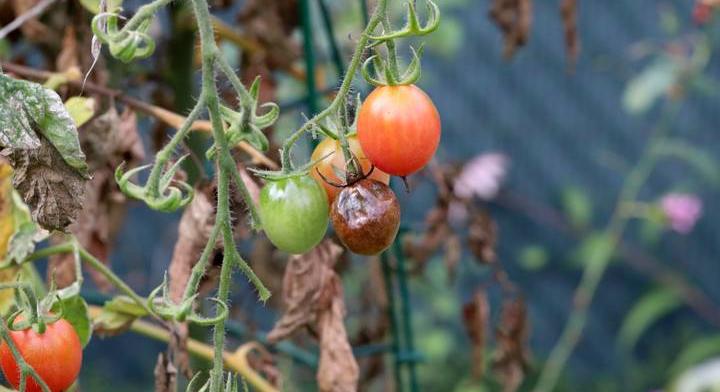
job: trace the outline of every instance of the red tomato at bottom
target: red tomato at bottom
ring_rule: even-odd
[[[413,84],[404,86],[384,86],[376,88],[364,101],[358,113],[358,138],[365,154],[376,167],[388,174],[398,176],[406,176],[418,171],[432,159],[440,141],[441,125],[439,114],[431,99],[419,88]]]
[[[75,330],[70,323],[65,320],[61,319],[48,325],[44,333],[40,335],[31,328],[23,331],[10,331],[10,336],[25,360],[45,382],[52,392],[63,392],[73,384],[80,372],[82,359],[82,348],[80,340]],[[20,370],[7,344],[3,343],[0,347],[0,364],[3,373],[12,386],[17,389],[20,383]],[[37,384],[32,377],[28,376],[26,380],[26,392],[43,392]]]

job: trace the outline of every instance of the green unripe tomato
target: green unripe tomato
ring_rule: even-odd
[[[329,215],[329,205],[323,188],[313,179],[307,175],[273,181],[268,181],[261,191],[260,196],[259,210],[264,231],[272,243],[279,249],[292,254],[301,254],[310,250],[322,240],[328,227]]]

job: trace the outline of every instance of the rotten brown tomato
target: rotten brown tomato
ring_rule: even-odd
[[[331,210],[331,221],[339,238],[352,252],[363,255],[375,255],[388,248],[392,243],[398,231],[400,223],[400,208],[399,203],[394,193],[389,186],[381,182],[368,178],[364,178],[346,185],[333,202]]]

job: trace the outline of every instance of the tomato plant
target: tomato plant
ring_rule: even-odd
[[[310,173],[324,188],[327,194],[330,204],[341,190],[339,188],[328,183],[329,182],[341,182],[346,179],[339,178],[336,172],[346,173],[346,161],[339,141],[329,137],[327,137],[320,142],[314,150],[311,157],[311,161],[319,163],[314,165]],[[357,137],[351,135],[347,140],[350,150],[360,164],[360,168],[363,173],[370,173],[369,178],[379,181],[385,184],[389,184],[389,175],[376,168],[374,168],[363,152]]]
[[[391,245],[398,231],[400,223],[400,207],[394,192],[386,185],[378,181],[370,179],[364,179],[344,188],[333,202],[331,214],[333,226],[340,240],[353,252],[364,255],[372,255],[380,253]]]
[[[414,85],[378,86],[365,100],[358,114],[358,136],[362,149],[373,164],[382,171],[397,176],[407,176],[421,169],[431,160],[439,144],[441,129],[440,117],[432,101],[421,89]]]
[[[272,243],[278,248],[289,253],[296,254],[304,253],[319,243],[323,238],[328,226],[328,212],[329,208],[327,198],[323,189],[315,180],[305,174],[300,176],[270,181],[261,189],[260,197],[259,210],[265,232]]]
[[[198,40],[184,40],[188,72],[178,70],[170,79],[192,81],[190,58],[200,61],[200,91],[187,82],[172,87],[177,97],[196,97],[176,104],[184,113],[173,113],[131,96],[140,90],[116,91],[107,86],[105,61],[75,62],[73,45],[90,38],[88,29],[76,29],[56,23],[47,26],[52,48],[58,49],[57,73],[6,64],[16,75],[41,81],[37,83],[8,76],[0,68],[0,113],[8,116],[13,132],[3,135],[1,164],[23,169],[23,174],[12,178],[0,169],[0,227],[13,227],[0,233],[0,290],[14,288],[16,295],[0,303],[4,323],[13,305],[29,316],[18,333],[1,328],[0,366],[13,386],[27,385],[26,390],[64,391],[76,380],[82,359],[81,344],[87,344],[93,331],[108,334],[132,330],[173,342],[167,356],[160,354],[155,371],[157,385],[170,386],[179,374],[188,379],[188,390],[235,391],[238,383],[225,370],[239,373],[258,390],[273,391],[276,383],[258,376],[240,354],[228,359],[225,338],[233,273],[240,270],[256,288],[259,300],[266,302],[271,293],[241,255],[235,240],[248,234],[237,227],[246,213],[250,231],[264,231],[276,248],[292,254],[304,254],[317,246],[327,231],[331,201],[338,233],[351,250],[361,254],[375,254],[390,246],[399,228],[399,204],[387,184],[390,176],[371,162],[386,164],[376,150],[372,158],[363,150],[361,137],[351,136],[356,127],[355,108],[360,99],[351,87],[369,59],[363,54],[384,44],[371,61],[379,66],[387,56],[386,81],[390,86],[411,85],[420,76],[419,53],[414,50],[406,72],[399,73],[395,41],[434,32],[439,22],[439,6],[427,0],[427,23],[420,23],[414,2],[408,3],[405,27],[392,29],[387,0],[377,0],[358,39],[339,86],[331,102],[322,110],[308,106],[314,114],[283,140],[277,163],[267,152],[273,125],[280,117],[280,107],[260,93],[260,76],[245,86],[236,65],[217,44],[231,37],[213,34],[221,30],[232,35],[233,29],[211,15],[208,0],[190,0]],[[118,189],[126,196],[143,201],[149,208],[169,213],[184,208],[176,245],[165,279],[146,296],[137,293],[96,256],[109,254],[111,237],[121,223],[112,213],[127,200],[116,193]],[[118,1],[81,3],[92,14],[92,57],[98,61],[102,48],[124,63],[152,56],[158,35],[150,30],[157,16],[172,0],[149,0],[130,15],[122,16]],[[348,353],[327,381],[333,389],[357,390],[358,370],[345,333],[332,318],[332,328],[316,328],[322,342],[333,341],[331,349]],[[182,362],[187,340],[173,327],[181,323],[214,328],[212,346],[198,341],[196,353],[213,361],[207,379]],[[135,111],[177,129],[144,165],[143,138],[139,133]],[[419,167],[392,171],[402,176],[424,165],[431,157],[439,136],[439,121],[435,111],[435,139],[419,135],[427,144],[422,148],[382,129],[374,143],[393,145],[405,142],[405,149],[424,156],[404,163]],[[299,138],[320,131],[330,136],[315,150],[314,160],[332,152],[335,156],[319,163],[312,160],[296,167],[291,152]],[[98,273],[88,275],[101,287],[112,286],[122,293],[100,307],[87,305],[81,296],[85,266]],[[29,272],[28,282],[20,281],[19,266],[34,272],[32,261],[52,257],[49,272],[62,271],[47,291]],[[61,7],[64,20],[78,21],[90,15],[78,7]],[[426,96],[422,93],[403,110],[427,116],[429,112],[418,99]],[[276,86],[275,71],[292,70],[266,63],[271,86]],[[213,315],[203,315],[200,300],[210,300],[216,307]],[[184,145],[190,132],[205,131],[210,140],[199,139]],[[330,250],[339,257],[340,249],[329,240],[316,251]],[[246,171],[266,181],[256,202],[257,185]],[[311,64],[304,75],[290,74],[313,85]],[[311,27],[310,12],[298,10],[304,27]],[[284,48],[268,41],[257,44],[260,53],[270,53],[270,45]],[[46,239],[55,232],[51,246],[36,250],[35,244]],[[416,91],[412,87],[380,87],[378,91]],[[26,11],[41,13],[56,8],[41,4]],[[65,320],[50,321],[58,303]],[[347,184],[341,192],[325,183],[323,174],[328,181]],[[180,145],[187,146],[192,153],[177,159]],[[0,31],[2,37],[23,23],[10,24]],[[433,127],[426,117],[409,125]],[[320,312],[314,298],[301,304]],[[294,26],[288,26],[284,39],[292,40]],[[204,181],[205,168],[214,168],[211,179]],[[118,117],[116,99],[126,107]],[[344,158],[352,155],[358,159],[347,166]],[[393,126],[409,124],[397,116]],[[312,35],[305,31],[306,42],[312,47]],[[192,161],[198,174],[188,170]],[[276,56],[261,56],[263,63]],[[48,292],[42,299],[34,291]],[[215,283],[217,290],[202,289]]]
[[[82,359],[82,349],[79,337],[72,325],[63,318],[53,323],[47,324],[44,333],[38,333],[32,328],[19,331],[10,331],[10,336],[17,347],[22,357],[46,383],[52,392],[63,392],[74,383],[80,371]],[[3,342],[0,348],[0,364],[3,374],[13,387],[18,388],[20,381],[20,370],[7,344]],[[41,392],[41,388],[33,379],[27,376],[26,392]]]

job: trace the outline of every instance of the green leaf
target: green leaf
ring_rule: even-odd
[[[587,227],[591,223],[592,215],[592,203],[586,192],[579,188],[575,187],[569,187],[564,190],[562,196],[562,202],[563,210],[567,218],[574,227],[579,228]]]
[[[536,271],[541,269],[547,264],[548,260],[548,255],[546,250],[544,247],[536,245],[530,245],[532,246],[527,246],[522,249],[518,258],[520,265],[527,270],[532,271]]]
[[[691,166],[710,183],[717,187],[720,186],[720,165],[713,155],[702,149],[684,141],[675,139],[665,139],[664,141],[655,146],[657,153],[664,156],[676,158],[681,160]]]
[[[67,298],[65,298],[55,302],[52,308],[52,312],[60,312],[62,306],[63,314],[63,319],[67,320],[75,329],[84,348],[90,340],[92,333],[91,323],[87,305],[83,298],[78,295]]]
[[[674,8],[666,7],[659,7],[660,25],[663,30],[667,34],[671,36],[677,35],[680,27],[679,19],[677,13]]]
[[[574,253],[573,258],[576,264],[581,266],[591,264],[601,265],[610,259],[613,255],[615,248],[614,242],[606,233],[600,232],[595,232],[587,236],[581,243],[578,248]]]
[[[65,106],[69,114],[74,121],[76,127],[80,127],[92,118],[95,112],[95,101],[93,98],[81,97],[78,96],[69,98],[65,103]]]
[[[0,131],[0,146],[12,149],[36,149],[40,147],[40,140],[36,130],[59,152],[65,162],[84,177],[89,177],[84,155],[81,150],[76,127],[57,93],[36,83],[11,78],[5,75],[0,74],[0,117],[5,120]]]
[[[99,10],[100,0],[79,0],[82,6],[86,8],[90,12],[94,14],[98,14]],[[107,0],[107,10],[111,12],[122,6],[122,0]]]
[[[676,292],[661,288],[650,291],[643,295],[633,306],[625,317],[619,333],[618,343],[627,349],[632,349],[644,332],[657,321],[682,305],[682,301]]]
[[[13,207],[14,232],[11,238],[5,258],[5,261],[14,261],[18,263],[22,262],[25,258],[33,252],[36,244],[46,239],[49,235],[47,231],[40,228],[32,219],[31,214],[29,209],[17,192],[13,191],[12,195]]]
[[[628,82],[623,95],[623,105],[626,111],[633,114],[640,114],[650,109],[657,100],[666,94],[669,89],[676,81],[680,70],[678,65],[666,57],[661,57],[648,66],[633,79]]]
[[[465,35],[463,28],[463,24],[459,22],[456,18],[448,17],[444,17],[441,24],[435,32],[427,37],[426,42],[429,50],[442,56],[448,59],[455,57],[462,46],[464,41]]]
[[[670,368],[670,374],[677,374],[702,361],[708,358],[716,355],[720,355],[720,335],[714,335],[712,336],[704,337],[694,340],[685,346],[681,352],[677,356]]]
[[[133,321],[140,317],[146,316],[147,312],[130,298],[126,296],[118,296],[106,302],[101,311],[93,320],[93,328],[96,333],[103,335],[111,335],[123,332],[129,328]]]
[[[130,297],[124,295],[120,295],[113,298],[105,303],[104,309],[114,312],[125,314],[137,317],[143,317],[148,315],[147,311]]]

